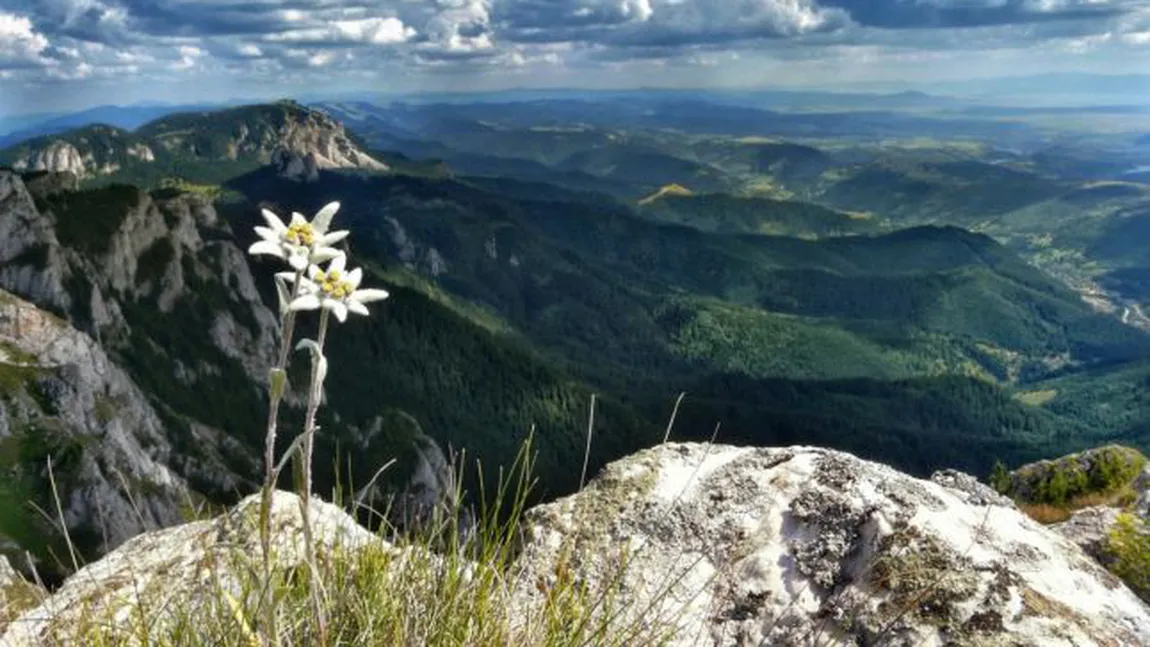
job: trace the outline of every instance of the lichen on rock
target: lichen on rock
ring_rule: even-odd
[[[100,560],[81,569],[43,603],[20,614],[0,637],[0,646],[17,647],[51,644],[81,645],[95,631],[116,644],[140,644],[140,633],[162,635],[177,623],[189,619],[219,617],[219,607],[230,598],[253,609],[251,597],[259,594],[249,578],[258,570],[262,554],[257,526],[260,504],[258,495],[247,498],[229,512],[211,520],[190,523],[136,536]],[[310,508],[313,535],[326,556],[385,544],[337,507],[313,497]],[[300,501],[294,494],[275,492],[270,512],[275,570],[280,573],[289,572],[305,562]],[[141,624],[148,625],[148,632],[140,632]]]
[[[802,446],[776,450],[669,443],[608,465],[603,475],[582,492],[532,511],[516,597],[524,610],[545,602],[537,587],[564,559],[571,576],[593,589],[612,584],[620,628],[664,620],[674,628],[670,645],[811,644],[815,637],[845,644],[982,645],[1136,644],[1150,633],[1150,612],[1127,588],[1113,586],[1113,578],[1082,554],[1073,543],[1022,515],[1011,505],[973,485],[966,475],[948,474],[932,483],[841,452]]]

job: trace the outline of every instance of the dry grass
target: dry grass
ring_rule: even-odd
[[[1028,516],[1042,524],[1047,525],[1067,521],[1076,511],[1086,508],[1097,506],[1104,506],[1124,508],[1136,499],[1137,493],[1128,485],[1113,492],[1093,492],[1073,497],[1065,506],[1059,506],[1048,504],[1033,504],[1022,502],[1017,502],[1019,509]]]

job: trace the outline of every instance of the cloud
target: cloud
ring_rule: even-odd
[[[1140,0],[822,0],[822,5],[844,9],[859,25],[889,29],[974,27],[1110,17],[1121,15],[1138,4]]]
[[[814,32],[831,31],[849,24],[849,15],[841,9],[824,7],[814,0],[576,0],[572,2],[549,0],[504,0],[496,5],[499,25],[510,38],[523,42],[585,41],[620,46],[686,45],[704,43],[792,37]]]
[[[12,82],[91,82],[130,76],[129,82],[199,87],[215,82],[297,83],[308,88],[328,87],[345,79],[392,79],[418,86],[426,78],[498,77],[512,83],[618,75],[621,82],[662,83],[661,75],[696,68],[700,74],[736,74],[739,82],[772,81],[777,65],[802,67],[836,79],[835,67],[856,70],[894,64],[917,75],[922,61],[948,60],[961,69],[963,56],[1010,50],[1051,70],[1085,60],[1135,61],[1150,54],[1150,0],[0,0],[0,94],[11,92]]]
[[[361,19],[333,21],[325,25],[270,33],[262,37],[266,42],[280,42],[326,44],[356,44],[387,45],[405,42],[416,36],[416,31],[395,17]],[[289,22],[301,22],[293,20]]]
[[[49,41],[45,36],[34,29],[31,20],[27,17],[9,13],[0,12],[0,69],[42,65],[46,62],[42,55],[49,46]]]

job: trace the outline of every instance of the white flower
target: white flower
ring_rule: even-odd
[[[358,268],[345,272],[346,258],[340,255],[330,262],[325,272],[313,265],[308,267],[308,277],[301,277],[300,294],[290,305],[290,309],[296,311],[322,308],[331,311],[340,322],[346,321],[348,311],[367,316],[369,312],[364,304],[388,298],[389,292],[378,289],[358,289],[362,276],[362,270]]]
[[[266,209],[262,209],[262,214],[269,227],[258,226],[254,228],[261,239],[249,247],[249,253],[271,255],[286,260],[296,271],[301,271],[309,265],[330,260],[344,254],[339,250],[330,246],[346,237],[349,232],[345,230],[328,232],[331,221],[340,206],[340,202],[331,202],[323,207],[309,223],[302,214],[293,213],[289,225],[285,225],[277,215]]]

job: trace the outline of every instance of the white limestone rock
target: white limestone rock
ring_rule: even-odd
[[[515,598],[521,612],[536,612],[559,571],[597,591],[618,576],[616,631],[668,622],[675,626],[670,645],[807,645],[820,636],[823,644],[874,644],[913,645],[1137,645],[1150,640],[1150,611],[1130,590],[1064,537],[988,496],[972,502],[971,489],[915,479],[888,467],[836,451],[805,447],[772,449],[668,443],[611,464],[583,492],[532,510]],[[565,549],[573,551],[564,568],[557,568]]]
[[[14,172],[0,170],[0,286],[45,305],[67,308],[71,301],[63,286],[66,270],[62,258],[60,245],[54,231],[52,221],[39,214],[32,196],[20,176]]]
[[[242,587],[243,574],[260,567],[262,553],[258,529],[260,497],[253,494],[224,515],[214,519],[190,523],[140,535],[98,561],[77,572],[41,604],[22,613],[0,637],[2,647],[30,647],[47,644],[84,645],[83,633],[101,625],[101,629],[117,639],[114,644],[142,645],[138,631],[141,611],[146,610],[152,633],[160,633],[181,614],[194,619],[199,614],[220,614],[219,606],[225,604],[225,592],[238,601],[255,593]],[[389,548],[384,542],[334,505],[313,498],[309,516],[320,554],[326,555],[338,550],[353,551],[374,544]],[[301,508],[298,496],[284,492],[274,493],[271,510],[272,552],[276,569],[290,569],[305,563]]]

